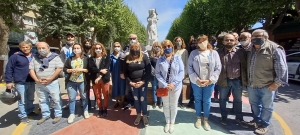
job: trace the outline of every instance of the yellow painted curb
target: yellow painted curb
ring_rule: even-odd
[[[21,134],[26,126],[27,126],[27,123],[20,123],[17,127],[12,134],[13,135],[21,135]]]
[[[0,88],[2,86],[6,86],[6,83],[0,83]]]
[[[293,135],[293,134],[290,128],[289,127],[282,118],[283,117],[281,117],[275,112],[273,112],[273,118],[274,116],[276,120],[277,119],[280,124],[280,125],[282,128],[284,132],[284,135]]]

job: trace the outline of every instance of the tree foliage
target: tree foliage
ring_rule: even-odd
[[[180,16],[176,19],[174,21],[171,27],[167,36],[168,39],[172,39],[176,36],[181,36],[187,40],[192,35],[196,36],[200,34],[212,35],[217,36],[222,32],[231,31],[240,32],[243,30],[247,30],[252,27],[255,23],[259,21],[263,24],[263,28],[272,33],[273,30],[282,22],[282,18],[288,16],[287,10],[292,8],[292,6],[296,4],[294,0],[249,0],[245,1],[241,0],[189,0],[185,6],[184,10]]]

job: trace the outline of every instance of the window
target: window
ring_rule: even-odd
[[[300,53],[296,54],[292,54],[294,55],[287,56],[287,62],[300,62]]]
[[[24,16],[23,15],[23,20],[24,24],[31,25],[35,24],[34,23],[34,22],[32,17]]]

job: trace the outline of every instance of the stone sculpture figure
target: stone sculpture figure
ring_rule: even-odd
[[[147,28],[147,45],[153,46],[152,45],[153,43],[157,41],[158,41],[157,28],[157,21],[158,21],[156,9],[150,9],[149,12],[149,16],[147,18],[148,23]]]

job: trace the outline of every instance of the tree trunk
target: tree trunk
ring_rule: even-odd
[[[10,29],[9,28],[6,24],[3,18],[2,17],[1,15],[0,18],[0,81],[1,83],[4,77],[5,69],[5,68],[8,61],[8,56],[9,48],[7,44],[9,36]]]
[[[272,21],[271,21],[267,24],[265,25],[264,23],[264,27],[267,32],[271,34],[273,34],[273,31],[281,24],[282,20],[286,14],[287,11],[289,7],[289,3],[287,3],[284,8],[279,15],[278,19],[274,25],[272,25]],[[272,16],[271,18],[273,19]],[[267,23],[267,20],[266,21]]]
[[[300,0],[295,0],[295,7],[298,14],[298,17],[300,17]]]

